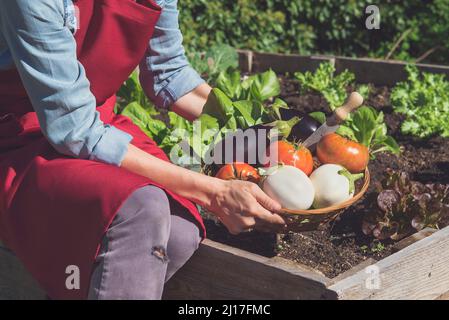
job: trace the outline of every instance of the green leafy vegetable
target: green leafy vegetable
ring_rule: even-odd
[[[354,74],[350,73],[349,71],[345,71],[335,76],[335,68],[333,64],[327,62],[325,63],[321,63],[317,70],[313,73],[308,71],[304,73],[298,72],[295,73],[295,77],[299,82],[303,93],[309,91],[315,91],[321,93],[328,102],[332,111],[343,104],[347,96],[346,87],[350,84],[354,82],[355,78]]]
[[[406,118],[401,127],[403,133],[423,138],[435,135],[439,135],[443,137],[449,137],[449,84],[444,75],[425,73],[420,73],[416,66],[408,65],[406,69],[408,73],[408,80],[397,84],[394,88],[391,94],[391,100],[394,111],[401,114],[405,114]]]
[[[121,114],[128,117],[146,134],[151,138],[164,149],[166,150],[170,148],[171,144],[167,142],[166,137],[170,135],[170,131],[164,122],[158,119],[153,118],[149,112],[145,109],[137,102],[132,102],[126,106],[123,110]]]
[[[333,64],[329,62],[324,63],[321,63],[315,72],[307,72],[303,73],[299,72],[295,73],[295,77],[299,81],[301,88],[301,92],[304,93],[311,91],[321,93],[328,103],[330,108],[332,111],[343,104],[347,97],[347,87],[350,85],[354,85],[355,75],[347,70],[335,76],[335,68]],[[371,85],[357,85],[357,91],[366,99],[369,95],[372,89]]]
[[[251,99],[261,102],[263,102],[271,98],[279,95],[281,91],[279,79],[274,71],[270,69],[270,70],[263,73],[254,75],[250,77],[246,80],[249,84],[250,95]]]
[[[209,48],[204,54],[196,53],[189,55],[189,60],[193,68],[202,75],[209,83],[213,84],[216,80],[220,73],[225,70],[232,70],[238,68],[238,54],[236,50],[232,47],[228,45],[223,44],[219,44]]]
[[[268,69],[268,71],[258,74],[250,76],[243,80],[240,71],[225,71],[221,72],[217,80],[217,87],[225,93],[231,100],[254,100],[263,103],[270,99],[274,98],[280,94],[280,83],[278,78],[274,71]]]
[[[211,116],[217,118],[218,122],[219,122],[221,127],[225,126],[228,122],[234,115],[234,108],[233,103],[229,97],[222,91],[218,88],[214,88],[209,95],[206,103],[202,112]],[[234,125],[231,125],[231,128],[234,128]]]
[[[146,110],[152,115],[156,115],[159,114],[154,105],[147,97],[145,93],[140,84],[138,71],[136,69],[130,76],[120,88],[117,94],[118,99],[118,103],[116,107],[116,113],[120,113],[128,104],[132,102],[136,102]]]

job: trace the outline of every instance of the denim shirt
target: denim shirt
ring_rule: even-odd
[[[76,31],[77,21],[72,0],[1,0],[0,5],[0,70],[17,68],[40,122],[42,131],[48,140],[60,153],[78,158],[94,160],[115,165],[120,165],[127,151],[128,145],[132,139],[130,135],[112,126],[103,123],[95,109],[96,103],[83,67],[76,58],[76,44],[73,35]],[[177,0],[155,0],[163,9],[147,52],[140,65],[140,76],[142,85],[147,95],[161,108],[168,108],[177,100],[205,81],[189,66],[182,44],[182,35],[179,29],[178,20]]]

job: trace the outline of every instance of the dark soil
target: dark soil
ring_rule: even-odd
[[[401,146],[403,150],[399,157],[389,154],[379,154],[376,159],[371,161],[369,167],[372,177],[372,182],[368,191],[363,199],[345,211],[338,220],[324,230],[300,233],[290,233],[283,235],[266,234],[257,232],[249,233],[236,236],[231,235],[221,226],[210,220],[206,221],[209,238],[235,247],[266,256],[273,256],[277,255],[311,267],[332,278],[369,258],[381,259],[391,254],[394,244],[390,241],[380,242],[364,235],[361,231],[361,222],[364,215],[374,208],[376,200],[375,182],[382,180],[386,168],[398,169],[408,172],[414,180],[422,182],[436,182],[449,184],[449,139],[436,137],[424,140],[400,134],[401,116],[393,113],[390,102],[390,89],[386,87],[373,87],[369,98],[366,104],[384,112],[389,134],[393,136]],[[290,79],[282,78],[282,97],[290,106],[306,113],[314,111],[323,111],[329,113],[327,102],[318,94],[299,95],[298,84]]]

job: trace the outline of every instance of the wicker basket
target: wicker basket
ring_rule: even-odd
[[[287,224],[285,231],[292,231],[297,232],[318,230],[338,217],[343,211],[362,198],[369,186],[370,182],[370,173],[367,167],[364,176],[364,181],[362,186],[356,189],[356,193],[354,197],[340,204],[325,208],[305,210],[295,210],[283,209],[281,216],[283,217]],[[215,176],[218,170],[218,166],[214,165],[207,165],[202,167],[202,173],[212,176]],[[319,164],[314,164],[316,168]]]
[[[283,213],[281,215],[287,223],[287,230],[296,232],[317,230],[323,227],[323,226],[337,218],[344,210],[362,198],[369,186],[370,180],[370,174],[368,168],[365,169],[364,182],[362,186],[355,195],[354,197],[340,204],[325,208],[305,210],[295,210],[283,209]]]

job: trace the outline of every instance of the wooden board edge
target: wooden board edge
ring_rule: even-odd
[[[257,52],[253,52],[252,59],[252,72],[262,72],[271,69],[277,73],[281,73],[281,74],[298,72],[314,71],[321,63],[326,62],[335,63],[335,58],[331,56],[323,56],[319,55],[311,56],[305,56],[289,54],[263,53]]]
[[[255,299],[267,300],[274,299],[336,299],[336,294],[327,289],[330,279],[323,276],[282,260],[264,257],[209,240],[205,240],[198,251],[176,275],[167,284],[163,299],[190,299],[194,300],[209,299],[213,300],[232,299],[250,300]]]
[[[403,249],[416,242],[428,237],[439,230],[432,228],[428,227],[413,234],[401,240],[394,244],[392,251],[395,253]]]
[[[340,299],[430,299],[435,299],[449,290],[449,226],[421,240],[416,242],[386,258],[372,265],[367,269],[362,270],[329,286],[330,290],[336,292]]]
[[[328,284],[332,280],[324,276],[321,273],[317,272],[309,267],[301,265],[300,263],[290,261],[284,258],[279,257],[275,257],[271,258],[259,255],[224,244],[207,239],[205,239],[201,245],[206,246],[214,250],[218,250],[222,252],[226,252],[244,259],[252,260],[252,261],[290,273],[299,275],[324,284]]]
[[[315,71],[321,62],[329,62],[335,65],[337,74],[347,69],[354,73],[358,83],[372,83],[376,85],[386,85],[391,86],[399,82],[407,79],[407,74],[404,67],[409,63],[403,61],[368,58],[358,58],[327,55],[306,55],[254,52],[247,50],[240,50],[239,53],[241,66],[244,72],[262,72],[271,69],[278,73],[289,73],[311,71]],[[444,74],[449,78],[449,66],[429,64],[416,64],[419,70],[426,72]]]

